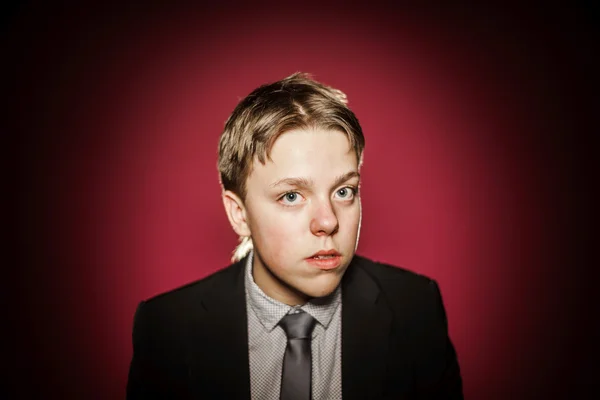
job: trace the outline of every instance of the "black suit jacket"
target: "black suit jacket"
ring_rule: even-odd
[[[462,384],[456,353],[448,335],[445,311],[438,287],[434,281],[403,269],[374,262],[355,255],[342,280],[342,385],[343,399],[406,399],[419,398],[462,399]],[[250,399],[250,388],[247,323],[244,282],[245,259],[204,279],[140,303],[134,319],[133,338],[133,353],[127,387],[127,399]]]

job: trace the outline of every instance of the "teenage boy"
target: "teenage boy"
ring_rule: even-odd
[[[362,130],[343,93],[299,73],[274,83],[259,87],[239,103],[228,120],[220,139],[218,165],[223,189],[222,198],[230,224],[241,239],[233,257],[234,264],[200,281],[141,302],[134,317],[133,352],[127,388],[128,399],[148,398],[299,399],[374,399],[423,398],[462,399],[462,383],[456,353],[448,335],[446,314],[436,281],[400,268],[377,263],[356,255],[361,221],[360,169],[365,141]]]

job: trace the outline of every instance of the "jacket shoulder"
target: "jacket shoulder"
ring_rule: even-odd
[[[365,257],[356,255],[355,260],[356,265],[361,268],[375,280],[381,286],[387,283],[408,285],[418,287],[426,287],[436,282],[433,279],[427,276],[415,272],[400,266],[396,266],[389,264],[372,260]]]
[[[356,255],[355,265],[362,270],[372,279],[379,289],[381,295],[385,298],[389,306],[397,311],[402,310],[407,313],[412,314],[431,310],[432,308],[437,308],[441,301],[439,288],[437,282],[431,278],[402,267],[380,262],[373,261],[367,258]]]
[[[244,264],[243,260],[219,270],[205,277],[168,291],[158,294],[140,302],[137,313],[143,308],[146,315],[150,314],[162,320],[167,319],[172,321],[185,318],[191,312],[196,312],[204,295],[210,291],[217,290],[224,290],[233,288],[242,271]]]
[[[185,296],[192,292],[202,292],[211,287],[216,283],[223,281],[231,280],[235,279],[236,272],[239,272],[240,262],[232,264],[216,271],[200,279],[188,283],[170,290],[153,296],[145,300],[146,303],[158,302],[180,296]]]

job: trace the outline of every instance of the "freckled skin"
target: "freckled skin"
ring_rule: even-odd
[[[281,135],[274,144],[271,151],[271,158],[263,165],[256,159],[247,182],[247,192],[245,204],[247,222],[250,230],[254,246],[253,276],[258,286],[269,296],[290,305],[303,304],[310,298],[328,295],[337,287],[355,252],[360,227],[361,211],[360,197],[352,189],[358,189],[359,177],[353,177],[335,186],[336,178],[351,172],[358,172],[358,160],[355,152],[351,147],[346,134],[331,130],[310,129],[289,131]],[[306,258],[321,250],[333,249],[342,254],[341,266],[337,269],[324,271],[306,262]],[[286,178],[304,178],[310,182],[310,187],[300,187],[287,184],[272,187],[273,183]],[[297,195],[284,196],[285,192],[293,192]]]

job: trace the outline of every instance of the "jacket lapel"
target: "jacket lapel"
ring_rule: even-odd
[[[202,308],[192,322],[190,329],[190,356],[192,392],[196,394],[196,398],[227,398],[250,399],[250,386],[247,324],[244,278],[246,258],[211,277],[213,281],[211,286],[206,292],[199,295]]]
[[[390,310],[384,300],[377,285],[361,265],[365,261],[359,257],[355,256],[342,281],[342,391],[344,399],[361,399],[382,397],[384,380],[386,369],[386,358],[392,317]]]

